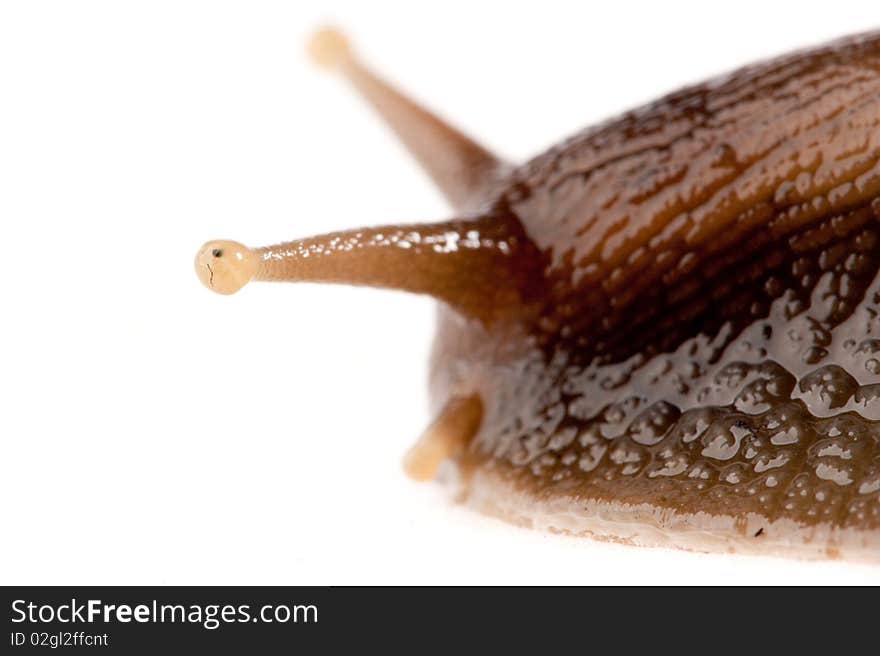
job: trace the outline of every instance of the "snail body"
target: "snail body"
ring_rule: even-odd
[[[392,127],[446,195],[458,217],[446,222],[354,230],[253,249],[228,241],[207,242],[195,257],[198,276],[215,291],[231,294],[251,279],[327,281],[387,287],[431,295],[441,301],[429,384],[434,420],[404,460],[405,468],[416,479],[431,479],[444,459],[459,464],[466,499],[481,509],[519,523],[635,544],[875,560],[880,558],[880,168],[880,34],[862,35],[739,70],[724,77],[687,88],[581,133],[519,167],[510,165],[393,90],[358,61],[338,32],[320,32],[310,46],[317,61],[344,74]]]

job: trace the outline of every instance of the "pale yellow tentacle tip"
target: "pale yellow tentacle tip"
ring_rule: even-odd
[[[418,481],[425,481],[433,479],[441,462],[452,455],[452,446],[447,440],[439,439],[437,435],[426,434],[412,447],[405,454],[402,462],[404,471],[411,479]]]
[[[482,419],[482,402],[478,394],[467,397],[450,399],[433,422],[424,432],[413,447],[408,450],[403,459],[403,468],[406,474],[416,481],[424,481],[434,478],[440,465],[444,460],[457,457],[462,452],[478,430]]]
[[[348,41],[341,31],[329,26],[317,30],[311,37],[307,45],[307,51],[314,64],[329,70],[337,69],[350,58],[351,50]]]
[[[200,281],[211,290],[221,294],[231,294],[236,292],[251,280],[256,273],[260,258],[249,248],[237,242],[225,240],[212,240],[204,244],[199,250],[196,255],[194,264],[196,273]]]

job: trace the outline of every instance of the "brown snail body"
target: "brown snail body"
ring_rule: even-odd
[[[482,509],[521,523],[639,544],[880,559],[880,168],[880,34],[867,34],[763,63],[678,92],[577,135],[520,167],[509,166],[385,85],[356,60],[336,32],[324,31],[312,45],[317,59],[342,71],[385,118],[440,186],[460,215],[452,222],[358,230],[252,250],[232,242],[207,242],[195,260],[203,282],[226,294],[252,279],[314,280],[383,286],[430,294],[443,301],[431,367],[430,394],[437,417],[407,457],[406,468],[416,478],[430,478],[444,458],[457,461],[465,481],[465,496]]]

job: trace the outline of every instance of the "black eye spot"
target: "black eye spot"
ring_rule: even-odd
[[[216,248],[212,250],[212,254],[215,258],[219,258],[222,254],[222,250],[218,248]]]

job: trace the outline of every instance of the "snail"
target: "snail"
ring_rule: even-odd
[[[364,65],[340,33],[328,27],[315,35],[308,47],[315,62],[342,75],[385,120],[446,196],[457,218],[437,222],[355,229],[258,248],[224,240],[208,241],[197,253],[194,267],[203,284],[219,294],[232,294],[251,281],[313,281],[382,287],[429,295],[440,301],[428,383],[434,419],[404,458],[404,470],[417,481],[435,478],[441,462],[455,462],[466,500],[480,510],[519,524],[630,544],[818,558],[880,559],[880,32],[860,35],[753,65],[671,94],[577,134],[522,165],[509,164],[401,94]]]

